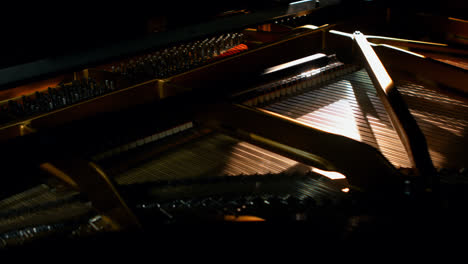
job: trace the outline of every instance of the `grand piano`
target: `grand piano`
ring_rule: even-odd
[[[4,34],[10,38],[2,52],[0,75],[0,142],[2,151],[0,185],[0,249],[11,252],[55,246],[93,248],[108,244],[135,248],[154,243],[154,237],[176,240],[205,236],[214,230],[217,237],[262,230],[270,237],[292,236],[317,238],[345,242],[368,239],[401,238],[412,241],[437,235],[456,236],[467,219],[463,212],[467,202],[468,60],[468,7],[464,1],[448,1],[442,6],[428,6],[424,2],[339,0],[265,1],[208,4],[202,3],[151,4],[100,10],[76,7],[74,12],[45,11],[8,18],[11,27]],[[294,227],[294,232],[280,231],[285,226]]]

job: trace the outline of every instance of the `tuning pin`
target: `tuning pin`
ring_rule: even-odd
[[[45,95],[46,96],[44,96],[48,106],[48,110],[50,111],[54,109],[55,107],[54,99],[53,95],[52,88],[51,89],[49,86],[48,91]]]
[[[35,100],[40,100],[41,98],[41,93],[38,91],[36,91],[35,94]]]
[[[67,87],[64,87],[60,90],[63,92],[65,105],[68,105],[73,103],[73,101],[71,93],[71,87],[69,86],[65,86]]]
[[[66,100],[62,90],[60,88],[57,92],[57,105],[60,107],[62,107],[66,105]]]
[[[79,101],[80,101],[87,98],[87,94],[88,90],[87,90],[85,85],[84,85],[83,81],[79,83],[78,89]]]
[[[209,55],[208,53],[208,49],[207,45],[209,44],[203,44],[202,46],[201,44],[200,51],[201,57],[201,61],[203,61],[207,59]]]
[[[119,72],[123,75],[127,75],[127,66],[126,64],[122,62],[118,68],[117,67],[118,71]]]
[[[36,105],[36,112],[43,112],[45,110],[43,106],[42,96],[40,92],[36,91],[35,94],[35,98],[34,98]]]
[[[32,114],[33,111],[32,106],[31,100],[27,96],[23,95],[22,98],[22,102],[23,108],[25,112],[25,114],[30,115],[28,114]]]
[[[80,89],[79,89],[80,87],[76,85],[72,85],[72,97],[73,99],[72,103],[78,102],[80,99]]]
[[[89,80],[89,89],[91,97],[95,97],[100,95],[100,91],[99,90],[94,83]]]
[[[20,107],[17,102],[13,100],[9,100],[8,103],[8,105],[10,112],[16,116],[21,116],[21,112],[22,112]]]
[[[50,93],[54,104],[54,105],[56,108],[62,106],[62,101],[60,97],[59,96],[58,90],[55,88],[51,88],[49,92],[49,95]]]
[[[114,82],[112,79],[110,82],[110,87],[111,91],[114,91],[115,89]]]
[[[110,90],[109,83],[108,79],[107,81],[106,79],[104,82],[105,91],[106,89],[107,91]]]
[[[152,75],[153,78],[157,78],[158,76],[158,67],[156,61],[153,60],[151,63]]]

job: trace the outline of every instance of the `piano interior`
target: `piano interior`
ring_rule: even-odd
[[[253,5],[246,1],[203,8],[203,12],[146,11],[120,36],[94,47],[89,43],[82,48],[62,46],[59,55],[47,50],[32,57],[13,53],[0,70],[0,138],[3,153],[0,192],[0,249],[13,251],[63,245],[90,247],[105,243],[134,243],[135,238],[194,234],[204,236],[211,231],[267,229],[270,235],[281,227],[299,227],[302,238],[312,235],[335,241],[393,238],[422,239],[430,235],[455,236],[467,219],[463,212],[467,205],[468,161],[467,145],[468,117],[468,18],[462,10],[468,6],[462,1],[448,1],[444,7],[435,8],[418,1],[413,7],[394,1],[262,1]]]

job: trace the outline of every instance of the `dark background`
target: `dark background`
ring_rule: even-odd
[[[73,2],[69,1],[47,4],[43,2],[37,3],[19,3],[1,8],[0,21],[1,44],[0,53],[0,68],[16,65],[46,57],[60,56],[82,50],[86,50],[125,40],[138,38],[148,33],[148,21],[154,18],[163,17],[168,21],[167,26],[173,28],[211,19],[217,14],[229,10],[247,8],[253,9],[277,4],[276,1],[240,1],[222,1],[218,4],[213,4],[213,1],[158,1],[136,2],[124,0],[109,3],[105,2]]]
[[[164,1],[125,1],[62,1],[17,1],[13,3],[3,4],[0,10],[0,69],[29,62],[44,58],[49,58],[106,46],[124,40],[135,39],[148,34],[148,20],[163,17],[167,20],[167,30],[212,19],[217,14],[230,10],[241,9],[258,10],[287,4],[294,1],[276,0],[262,0],[250,1],[246,0],[226,1],[201,0],[197,1],[178,0]],[[366,2],[376,2],[410,11],[435,13],[468,19],[467,0],[456,0],[440,1],[438,5],[428,1],[416,0],[409,1],[399,0],[370,0]],[[341,2],[352,5],[365,0],[342,0]],[[328,0],[321,0],[322,4]]]

